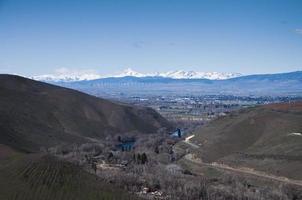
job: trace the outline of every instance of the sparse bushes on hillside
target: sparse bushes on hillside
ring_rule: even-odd
[[[164,159],[164,157],[169,156],[174,152],[173,148],[165,142],[165,137],[160,137],[156,138],[148,136],[138,139],[135,150],[127,151],[112,151],[112,144],[108,143],[99,144],[95,143],[69,147],[67,148],[58,147],[55,152],[65,158],[80,165],[90,172],[97,175],[100,179],[115,187],[127,190],[131,193],[135,193],[144,198],[149,199],[188,200],[247,200],[262,200],[273,199],[292,200],[301,199],[301,195],[298,189],[294,189],[289,186],[275,186],[271,185],[259,187],[250,183],[248,178],[237,176],[233,174],[223,173],[213,178],[207,178],[201,174],[192,173],[189,169],[182,168],[176,160],[172,163],[170,159]],[[108,163],[113,168],[107,169],[99,169],[96,165],[103,162]],[[181,159],[180,155],[174,159]],[[68,152],[62,153],[66,148]],[[158,148],[159,152],[153,150]],[[153,196],[156,194],[161,196]]]

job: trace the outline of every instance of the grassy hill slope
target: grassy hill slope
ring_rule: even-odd
[[[16,151],[4,145],[0,145],[0,151],[2,152],[0,156],[0,199],[11,200],[50,200],[54,199],[59,200],[67,199],[78,200],[106,200],[135,199],[137,198],[121,190],[114,188],[98,179],[94,176],[84,171],[79,167],[72,164],[53,157],[39,154],[25,154]]]
[[[154,133],[158,128],[165,127],[170,127],[170,124],[154,110],[147,108],[133,107],[125,105],[121,105],[72,90],[16,76],[8,75],[0,75],[0,143],[10,146],[23,151],[31,152],[35,152],[39,151],[40,147],[48,147],[65,143],[79,143],[94,139],[103,139],[109,135],[120,134],[127,132],[135,131],[139,133]]]
[[[287,104],[274,104],[245,109],[232,113],[226,116],[213,121],[211,123],[195,132],[195,136],[192,140],[195,144],[200,144],[199,156],[206,162],[213,162],[215,161],[222,162],[237,166],[253,168],[282,176],[285,176],[298,179],[302,179],[302,172],[299,170],[302,166],[302,136],[298,134],[302,132],[302,102]]]

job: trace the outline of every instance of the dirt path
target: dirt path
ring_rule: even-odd
[[[189,145],[194,148],[199,148],[199,146],[190,142],[190,139],[194,137],[195,137],[195,135],[191,135],[187,137],[186,137],[184,141],[183,142]]]
[[[281,177],[273,175],[267,174],[265,172],[257,171],[254,170],[249,168],[234,168],[230,166],[222,164],[214,163],[205,163],[201,160],[197,158],[196,157],[195,159],[193,154],[188,154],[184,156],[185,159],[190,161],[194,163],[209,167],[224,170],[231,171],[233,172],[245,174],[257,176],[263,178],[265,178],[281,182],[295,185],[300,186],[302,187],[302,181],[295,180],[286,178],[287,177]]]

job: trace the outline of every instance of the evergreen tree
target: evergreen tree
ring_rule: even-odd
[[[111,160],[113,157],[114,156],[112,152],[111,151],[108,155],[107,160]]]
[[[142,161],[141,156],[138,152],[137,157],[137,163],[140,164],[141,164],[141,159]]]
[[[181,139],[181,131],[178,127],[177,131],[179,139],[180,137]]]
[[[143,165],[144,164],[148,162],[147,156],[144,152],[141,157],[141,161]]]
[[[159,150],[158,146],[156,146],[154,151],[155,151],[156,154],[159,154]]]

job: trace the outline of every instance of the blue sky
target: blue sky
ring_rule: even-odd
[[[229,72],[238,72],[246,74],[257,73],[270,73],[302,70],[302,0],[210,0],[206,1],[198,0],[101,0],[64,1],[50,0],[0,0],[0,73],[16,73],[26,75],[33,75],[51,73],[59,68],[68,68],[76,70],[93,70],[106,74],[116,72],[128,67],[143,72],[164,71],[180,69],[187,70]]]

